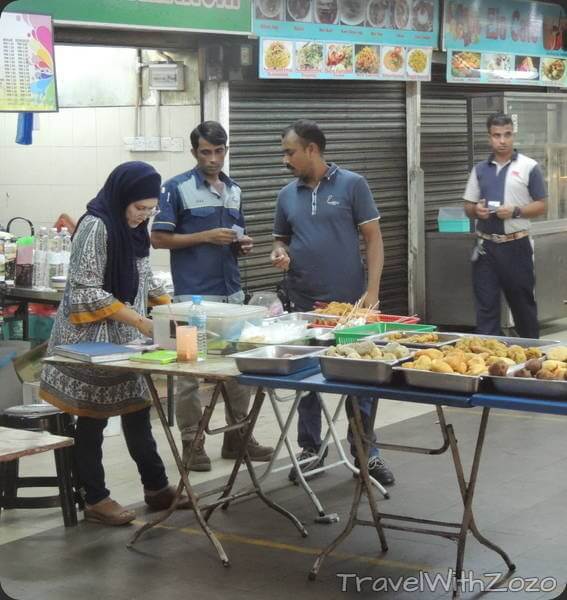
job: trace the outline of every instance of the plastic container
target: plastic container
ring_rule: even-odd
[[[190,307],[188,324],[197,330],[197,360],[201,361],[206,359],[207,351],[207,315],[202,304],[202,296],[198,295],[194,295],[192,298],[192,303]]]
[[[335,330],[335,339],[337,344],[345,344],[355,342],[371,335],[393,331],[409,331],[419,333],[431,332],[437,330],[437,326],[425,324],[417,324],[397,323],[393,322],[389,323],[379,323],[364,325],[357,327],[340,330]]]
[[[283,306],[276,293],[269,291],[258,291],[260,292],[255,292],[249,302],[249,306],[263,306],[267,308],[269,317],[276,317],[281,315],[285,312]]]
[[[453,233],[456,232],[464,232],[466,233],[470,232],[470,220],[462,207],[440,207],[438,214],[438,228],[439,232]]]
[[[230,340],[238,339],[244,326],[248,322],[259,325],[267,315],[267,307],[202,301],[202,307],[207,316],[207,335],[209,352],[212,346]],[[152,309],[152,318],[154,322],[154,340],[161,348],[175,350],[175,325],[188,325],[188,316],[192,302],[183,302],[157,306]]]

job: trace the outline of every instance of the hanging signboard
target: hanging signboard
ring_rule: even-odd
[[[510,84],[567,87],[567,53],[563,49],[563,39],[567,32],[567,21],[560,6],[546,3],[517,0],[478,0],[473,3],[463,0],[448,0],[445,8],[443,27],[443,43],[447,53],[447,81],[463,83],[492,83],[497,82]]]
[[[0,19],[0,112],[52,112],[58,110],[56,89],[52,24],[51,17],[45,15],[12,13],[3,12]]]
[[[260,38],[259,78],[285,78],[430,80],[432,48],[437,46],[439,27],[439,0],[254,0],[253,30]]]
[[[17,0],[10,5],[8,10],[29,11],[45,11],[47,6],[56,23],[84,23],[97,26],[129,27],[158,30],[169,29],[183,31],[198,31],[237,34],[249,34],[251,30],[251,0],[48,0]]]

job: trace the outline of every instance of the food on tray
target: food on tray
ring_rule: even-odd
[[[308,42],[298,46],[297,55],[297,68],[300,70],[316,70],[322,68],[323,60],[323,45],[316,42]]]
[[[377,311],[370,311],[365,308],[360,308],[354,311],[353,310],[354,306],[352,304],[332,301],[324,307],[316,308],[313,312],[323,315],[328,315],[336,317],[349,315],[352,311],[352,318],[357,318],[361,317],[365,318],[367,323],[376,322],[380,322],[380,313]]]
[[[455,347],[464,351],[477,354],[485,354],[488,356],[493,356],[510,358],[517,364],[521,363],[533,358],[539,358],[543,356],[542,351],[536,347],[530,347],[526,348],[516,345],[509,345],[500,340],[470,336],[465,336],[456,342]]]
[[[567,363],[559,361],[545,360],[547,361],[528,361],[524,367],[514,373],[514,377],[531,378],[542,380],[551,380],[562,381],[567,380]],[[536,368],[538,366],[541,368]]]
[[[379,65],[378,46],[364,46],[356,53],[355,65],[355,69],[357,73],[377,74],[379,70]]]
[[[416,73],[423,73],[426,71],[428,64],[428,59],[427,55],[423,50],[419,49],[414,49],[409,52],[408,59],[408,64],[411,69]]]
[[[404,61],[403,48],[397,47],[387,51],[384,57],[384,65],[390,72],[395,73],[401,71],[404,65]]]
[[[376,28],[382,28],[387,26],[387,19],[390,8],[389,4],[390,0],[370,0],[367,11],[369,25]]]
[[[567,362],[567,346],[554,346],[547,350],[546,349],[546,354],[547,358],[551,360],[555,360],[563,362]]]
[[[433,31],[433,24],[434,6],[432,0],[414,0],[412,10],[412,26],[414,30],[421,31]]]
[[[430,349],[417,351],[414,356],[414,360],[403,364],[403,368],[409,368],[419,370],[425,370],[439,373],[475,376],[488,373],[488,366],[482,356],[464,352],[453,347],[442,350]]]
[[[307,335],[307,321],[283,321],[279,322],[275,322],[265,323],[261,325],[255,325],[251,323],[246,323],[243,328],[238,341],[253,344],[280,344],[302,339]]]
[[[563,78],[565,71],[565,61],[561,59],[544,59],[542,69],[544,76],[548,79],[552,81],[557,81]]]
[[[329,44],[328,48],[326,64],[328,69],[336,72],[345,71],[352,71],[353,65],[353,49],[352,45],[334,44]]]
[[[410,12],[408,0],[394,0],[394,24],[397,29],[403,29],[407,28],[409,22]]]
[[[281,70],[289,67],[291,62],[291,54],[286,44],[281,41],[271,41],[265,51],[265,55],[264,59],[266,68],[272,70]]]
[[[433,332],[431,333],[413,334],[407,333],[400,331],[396,331],[391,333],[386,336],[387,339],[392,341],[396,340],[400,340],[409,343],[425,343],[430,344],[439,342],[439,338],[438,334]]]
[[[288,12],[293,19],[298,20],[302,20],[306,18],[309,14],[311,6],[311,0],[287,0],[287,4]]]
[[[535,358],[527,361],[525,365],[525,369],[529,371],[531,375],[535,375],[542,367],[544,362],[540,359],[535,359]]]
[[[454,53],[451,60],[452,72],[454,76],[463,77],[480,77],[480,72],[481,54],[477,52],[465,51]]]
[[[505,376],[507,373],[510,366],[508,363],[500,359],[498,359],[491,364],[488,369],[489,374],[493,376]]]
[[[392,361],[407,357],[410,353],[409,349],[399,344],[393,343],[381,348],[370,341],[362,341],[354,343],[332,346],[326,351],[325,355],[330,357],[369,360],[379,360]]]
[[[335,23],[337,19],[338,9],[338,4],[337,0],[315,0],[315,12],[316,18],[319,23],[327,24],[331,24]]]

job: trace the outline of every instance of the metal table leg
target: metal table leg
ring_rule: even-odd
[[[170,375],[167,375],[167,418],[169,427],[173,427],[174,425],[175,400],[174,387],[174,377]]]

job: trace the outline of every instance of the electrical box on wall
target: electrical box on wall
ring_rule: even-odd
[[[185,69],[184,64],[174,63],[152,63],[148,64],[149,84],[150,89],[164,91],[183,91],[185,88]]]

